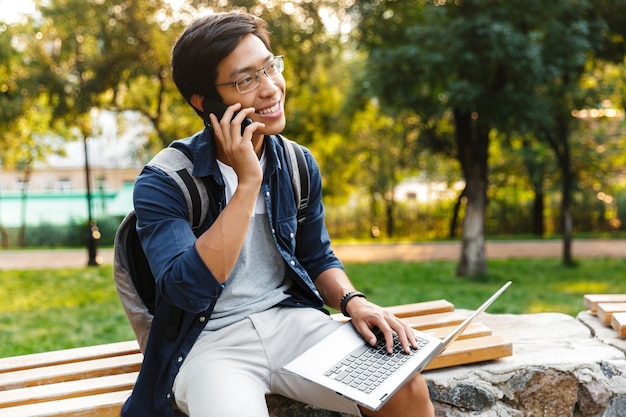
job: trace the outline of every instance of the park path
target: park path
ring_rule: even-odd
[[[457,260],[460,256],[460,242],[446,242],[442,243],[418,243],[334,245],[334,251],[343,262],[363,262],[399,260],[404,261]],[[88,260],[87,249],[70,249],[68,250],[0,250],[0,270],[75,267],[85,266]],[[557,258],[562,256],[562,242],[558,240],[531,240],[527,241],[502,241],[486,242],[486,255],[488,259],[525,258],[537,257],[548,258]],[[573,258],[598,257],[607,257],[626,258],[626,239],[587,239],[573,241]],[[113,259],[113,250],[109,248],[98,249],[98,254],[104,264],[111,264]]]

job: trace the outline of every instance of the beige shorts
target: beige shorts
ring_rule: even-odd
[[[276,307],[264,312],[255,314],[246,319],[222,329],[204,335],[198,339],[183,364],[175,380],[174,390],[177,406],[190,417],[202,416],[223,417],[259,417],[268,416],[265,394],[278,394],[323,409],[360,416],[359,410],[355,403],[338,395],[332,391],[283,371],[281,367],[336,328],[341,324],[321,312],[312,308]]]

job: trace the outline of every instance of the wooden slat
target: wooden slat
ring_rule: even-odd
[[[597,312],[597,305],[600,303],[622,303],[626,302],[626,294],[588,294],[583,296],[583,303],[584,307],[594,314]]]
[[[626,337],[626,312],[617,312],[612,314],[611,324],[612,328],[616,331],[619,337]]]
[[[140,354],[135,354],[70,363],[59,365],[45,366],[41,368],[28,369],[4,373],[0,374],[0,390],[6,390],[62,382],[130,372],[135,372],[139,370],[144,355]]]
[[[106,376],[53,384],[35,386],[4,391],[0,391],[0,415],[4,415],[1,408],[13,407],[21,405],[61,400],[69,398],[81,397],[110,392],[123,391],[132,389],[139,372],[132,372],[116,375]]]
[[[450,312],[454,311],[454,305],[448,301],[444,299],[410,304],[386,307],[384,308],[400,318],[409,317],[439,313]]]
[[[400,319],[413,328],[418,330],[422,330],[457,325],[461,323],[466,318],[463,314],[454,312],[445,312],[443,313],[437,313],[424,315],[420,315],[412,317],[404,317]],[[344,322],[350,319],[340,314],[335,314],[330,317],[338,321]]]
[[[430,370],[491,360],[498,359],[513,355],[512,344],[506,341],[500,336],[486,336],[482,337],[455,341],[441,354],[435,358],[425,369]]]
[[[611,318],[614,313],[622,312],[626,312],[626,303],[611,302],[613,303],[597,303],[597,314],[599,319],[606,325],[610,325],[611,321]]]
[[[40,367],[101,358],[108,357],[125,355],[140,352],[137,341],[128,341],[126,342],[121,342],[55,351],[3,358],[0,358],[0,373]]]
[[[480,337],[492,335],[491,329],[481,323],[472,322],[463,332],[457,339],[458,340]],[[432,335],[438,338],[443,339],[451,333],[455,328],[455,326],[447,326],[445,327],[429,329],[424,330],[424,332]]]
[[[448,313],[454,311],[454,305],[448,301],[441,299],[443,300],[438,300],[409,304],[394,306],[384,307],[384,309],[389,311],[393,314],[400,318],[407,318],[417,316],[428,316],[439,313]],[[330,316],[335,320],[344,322],[349,319],[342,314],[338,313]]]
[[[445,327],[459,325],[468,315],[456,312],[451,313],[437,313],[424,316],[406,317],[401,320],[415,329],[422,330]]]
[[[10,417],[96,417],[119,417],[121,408],[125,401],[130,396],[131,390],[94,395],[86,397],[74,398],[56,401],[25,405],[0,409],[0,415]]]

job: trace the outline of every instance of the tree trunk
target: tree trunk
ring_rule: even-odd
[[[21,196],[21,208],[20,210],[21,224],[18,231],[18,239],[17,243],[18,247],[25,247],[25,237],[27,224],[27,202],[29,185],[31,176],[32,168],[31,169],[32,162],[29,162],[25,165],[23,186]]]
[[[386,226],[386,231],[389,238],[393,237],[395,233],[395,224],[394,213],[395,201],[392,195],[391,199],[385,199]]]
[[[5,249],[9,247],[9,237],[8,232],[5,226],[2,223],[0,218],[0,248],[1,246],[4,250]]]
[[[463,227],[461,255],[460,262],[457,269],[457,276],[471,276],[486,273],[487,269],[485,253],[485,222],[486,200],[486,182],[479,178],[470,178],[467,179],[468,183],[467,203]]]
[[[574,176],[571,165],[571,158],[569,146],[569,135],[568,122],[565,116],[557,119],[557,125],[556,134],[547,131],[546,136],[557,157],[562,176],[561,224],[563,239],[563,257],[562,261],[565,266],[575,266],[572,253],[573,232],[572,205],[572,195],[574,180]]]
[[[523,141],[524,154],[524,162],[534,195],[534,199],[532,211],[532,233],[536,236],[542,237],[545,232],[544,211],[545,205],[544,201],[545,197],[543,186],[545,168],[543,162],[539,161],[535,152],[533,152],[531,142],[526,137]]]
[[[463,223],[463,235],[460,261],[457,270],[457,276],[473,276],[487,272],[485,252],[485,221],[487,201],[487,177],[489,130],[479,122],[477,113],[454,110],[454,116],[459,160],[465,177],[467,204],[465,217]]]
[[[9,236],[6,227],[2,226],[0,226],[1,246],[3,249],[7,249],[9,246]]]
[[[545,197],[543,189],[541,185],[536,185],[534,188],[534,198],[532,218],[532,229],[535,236],[541,237],[545,234],[544,217],[543,213],[545,206]]]
[[[567,266],[574,266],[574,261],[572,251],[573,233],[572,204],[572,193],[574,180],[574,176],[571,170],[570,156],[568,140],[567,136],[559,138],[562,142],[562,155],[559,159],[563,178],[562,185],[561,215],[563,239],[563,264]]]
[[[460,209],[466,195],[466,188],[465,186],[461,193],[460,193],[454,206],[452,218],[450,222],[449,231],[449,238],[455,238],[457,229]]]

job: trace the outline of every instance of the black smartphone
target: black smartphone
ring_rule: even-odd
[[[227,108],[223,103],[213,100],[208,99],[204,99],[203,104],[203,117],[205,124],[205,126],[210,127],[211,123],[209,118],[209,114],[213,113],[217,116],[218,120],[221,120]],[[242,121],[241,128],[241,134],[243,135],[244,130],[246,126],[250,125],[253,121],[247,117]],[[237,113],[235,111],[233,118]]]

